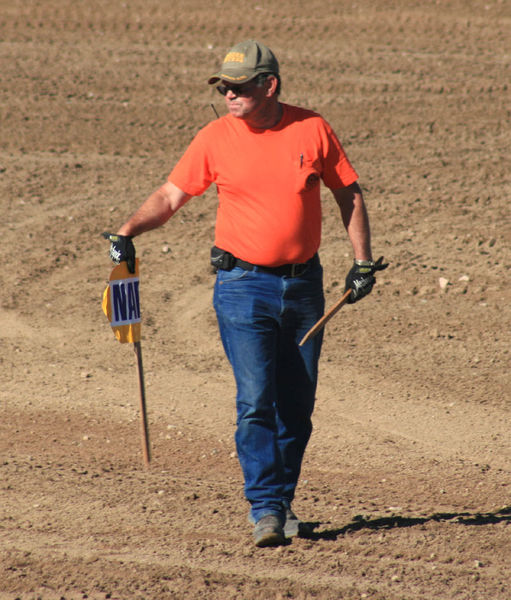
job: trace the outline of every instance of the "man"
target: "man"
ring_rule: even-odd
[[[372,290],[375,272],[387,266],[372,260],[369,223],[357,176],[333,130],[317,113],[281,103],[279,65],[271,49],[250,39],[231,48],[218,72],[208,80],[224,96],[228,114],[208,124],[198,133],[161,188],[155,191],[115,235],[105,234],[111,241],[111,256],[115,262],[126,260],[132,269],[135,253],[131,238],[164,224],[190,197],[201,195],[213,182],[217,187],[219,202],[211,261],[217,270],[214,300],[221,338],[237,384],[237,415],[236,446],[245,481],[245,495],[251,506],[250,519],[253,523],[256,546],[280,545],[304,526],[291,509],[304,452],[312,430],[311,419],[314,403],[322,338],[321,333],[300,347],[299,341],[324,312],[322,269],[318,255],[321,230],[320,179],[330,188],[340,208],[343,221],[353,247],[355,262],[346,279],[346,289],[353,289],[349,300],[354,303]]]

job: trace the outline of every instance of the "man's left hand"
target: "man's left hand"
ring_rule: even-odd
[[[353,265],[346,278],[345,287],[345,291],[351,288],[352,292],[348,298],[348,303],[354,303],[370,293],[376,280],[373,274],[377,271],[383,270],[388,267],[388,263],[383,264],[383,256],[376,261],[362,260],[355,260]]]

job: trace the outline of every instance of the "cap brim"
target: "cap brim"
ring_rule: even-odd
[[[239,76],[239,75],[235,76],[220,72],[221,73],[217,73],[208,79],[208,84],[211,85],[223,80],[235,84],[242,84],[255,78],[259,73],[254,73],[250,76],[246,75]]]

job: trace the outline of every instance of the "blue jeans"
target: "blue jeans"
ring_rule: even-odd
[[[311,416],[313,412],[322,339],[322,332],[299,348],[300,339],[324,313],[324,301],[321,266],[318,261],[299,277],[282,277],[260,270],[246,271],[237,266],[231,271],[219,270],[214,291],[214,303],[221,337],[226,354],[232,366],[237,388],[236,406],[237,412],[237,427],[235,438],[238,456],[245,479],[245,495],[251,506],[251,517],[255,522],[268,513],[283,516],[285,509],[293,500],[305,449],[312,431]]]

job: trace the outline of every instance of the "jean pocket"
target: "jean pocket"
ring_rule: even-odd
[[[217,281],[219,285],[222,285],[242,280],[242,279],[246,278],[250,271],[245,270],[240,267],[235,267],[229,271],[223,270],[219,270],[217,274]]]

